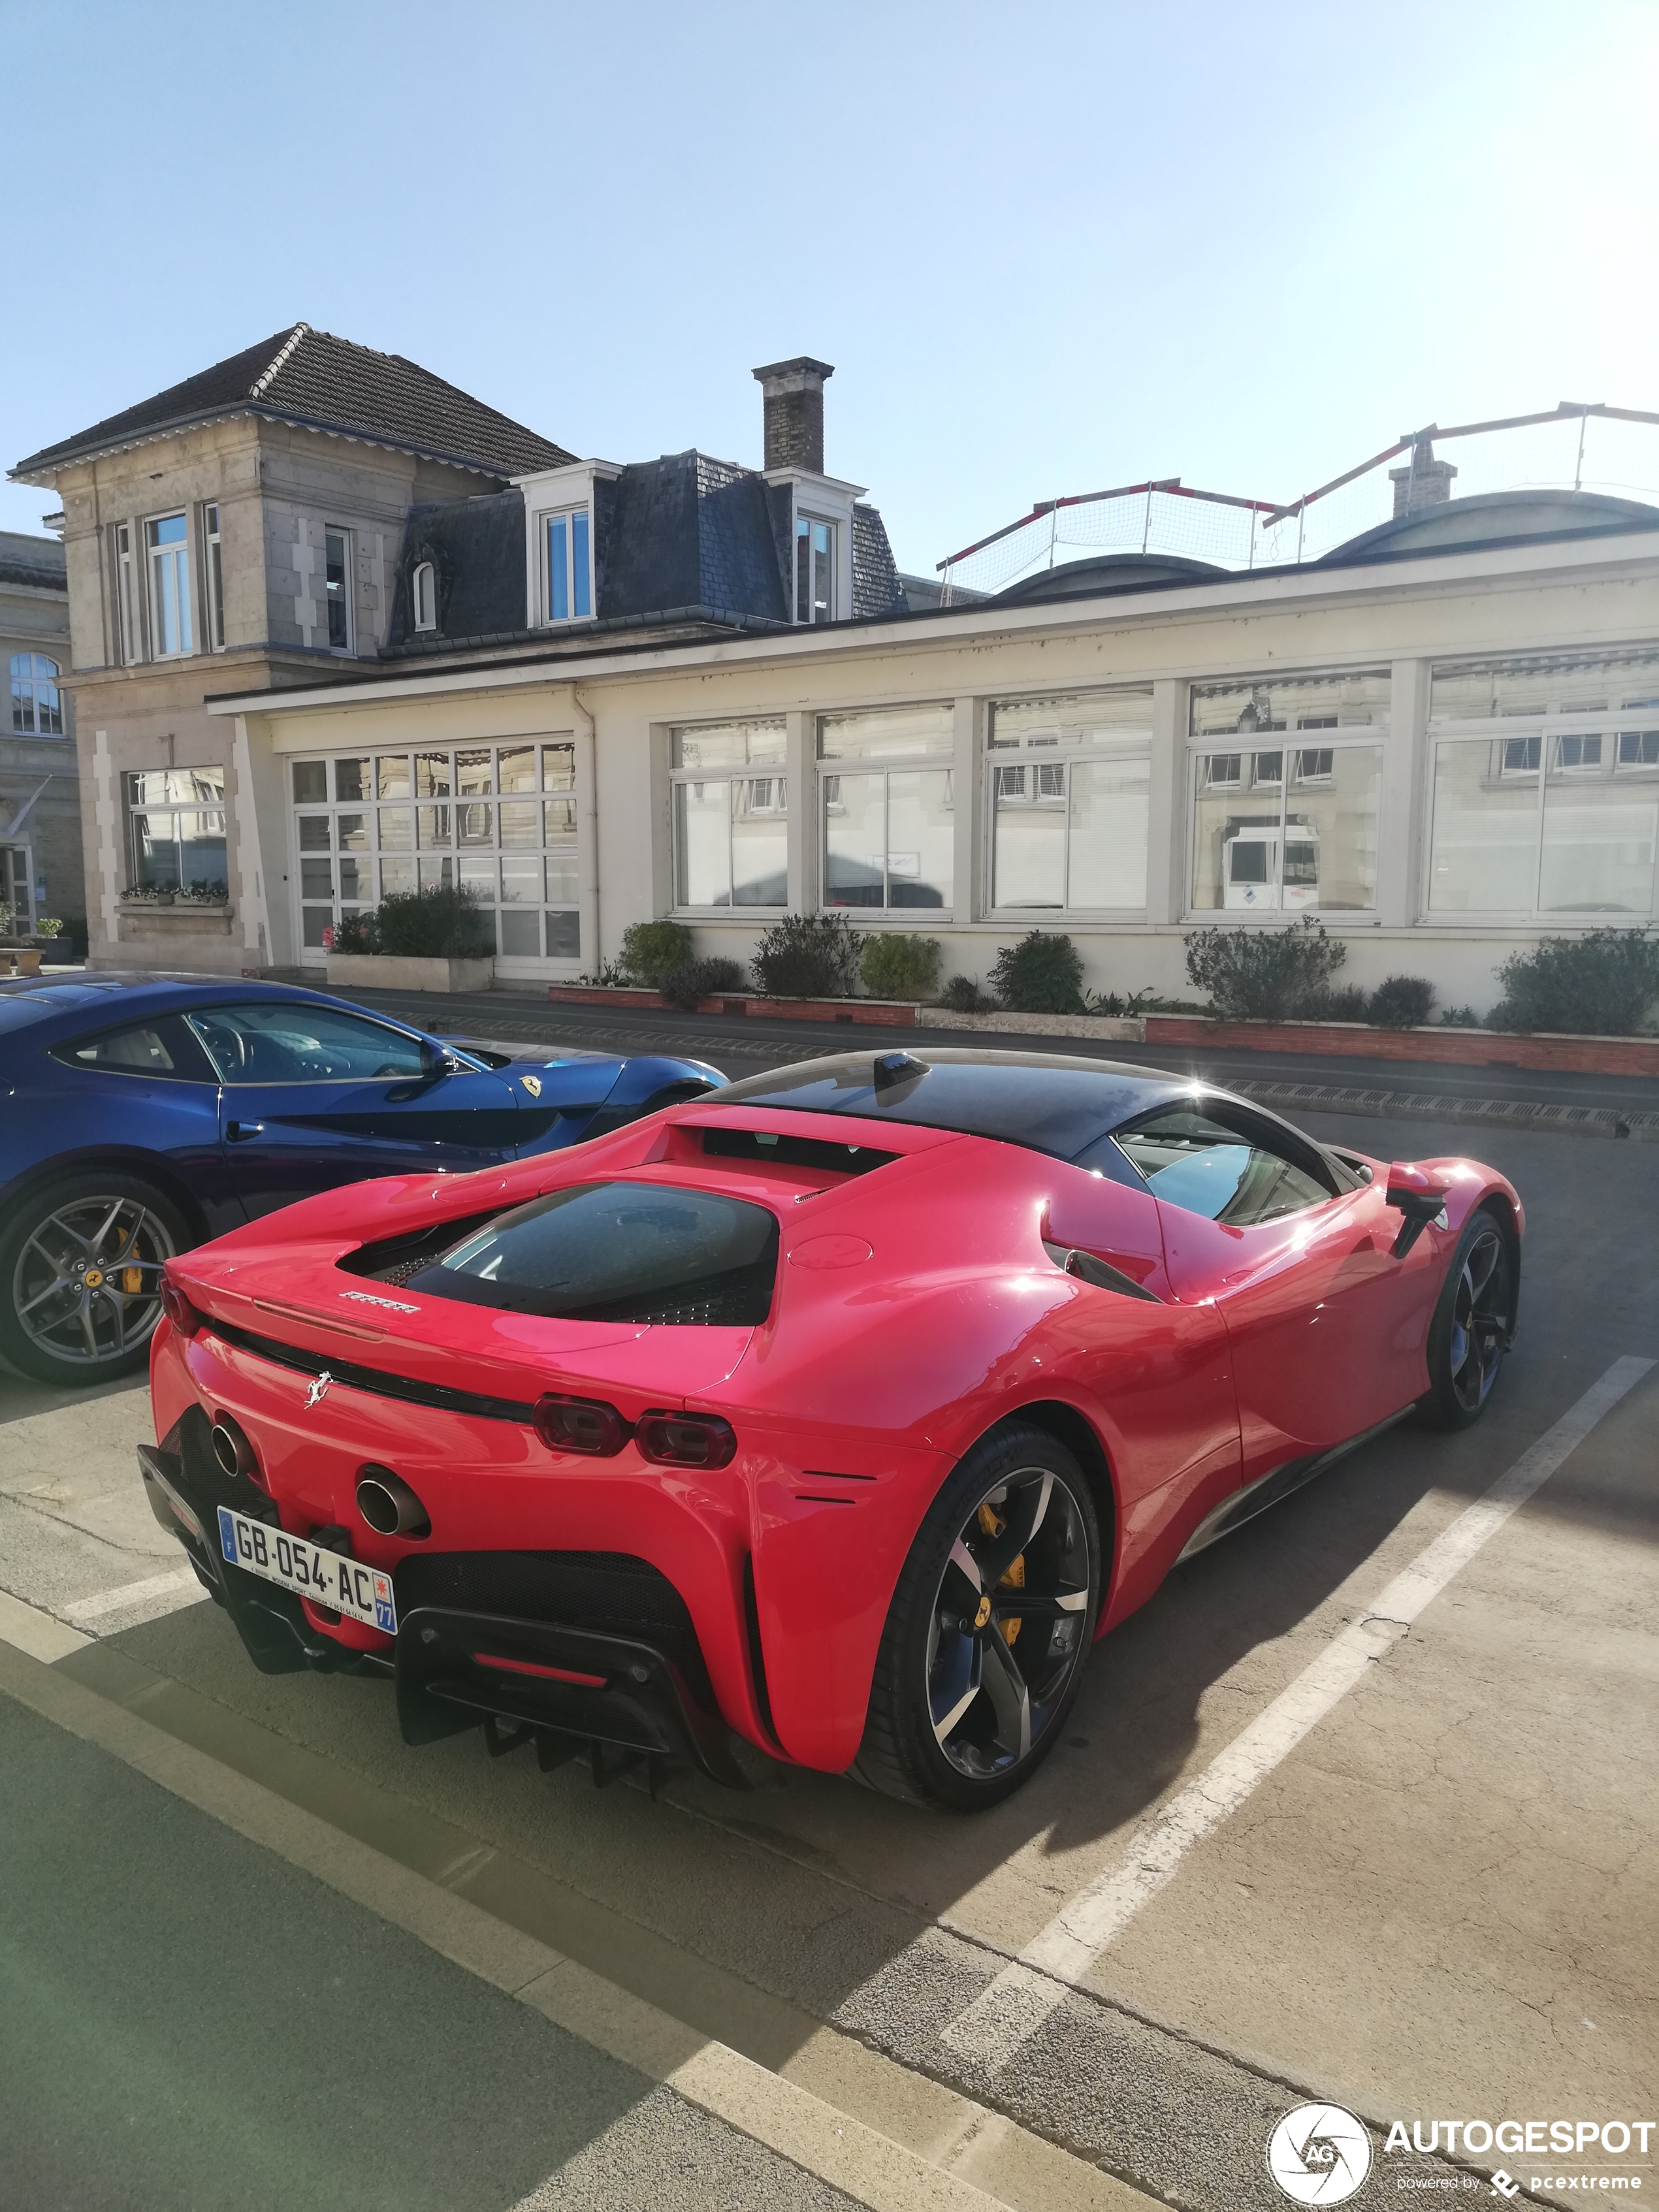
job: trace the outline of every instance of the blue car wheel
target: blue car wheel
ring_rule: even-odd
[[[118,1377],[143,1367],[160,1313],[161,1265],[196,1241],[175,1204],[156,1188],[129,1174],[94,1171],[41,1188],[20,1201],[0,1240],[0,1350],[11,1365],[38,1381],[74,1387]]]

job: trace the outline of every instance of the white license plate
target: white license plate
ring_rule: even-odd
[[[217,1515],[222,1550],[227,1562],[362,1623],[395,1636],[397,1626],[391,1576],[220,1505]]]

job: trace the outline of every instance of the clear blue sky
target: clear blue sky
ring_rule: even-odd
[[[0,73],[7,85],[6,281],[0,398],[5,465],[299,319],[414,359],[580,453],[623,461],[689,447],[759,462],[758,363],[805,350],[829,360],[827,466],[871,487],[903,567],[919,570],[1048,495],[1157,476],[1289,499],[1425,421],[1455,422],[1577,399],[1659,406],[1652,95],[1659,77],[1659,12],[1650,4],[629,4],[191,0],[0,0]],[[37,531],[47,497],[3,484],[0,525]]]

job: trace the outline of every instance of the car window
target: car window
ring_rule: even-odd
[[[70,1041],[53,1048],[53,1057],[71,1066],[210,1085],[217,1083],[216,1074],[193,1035],[180,1017],[169,1015],[106,1032],[100,1036]]]
[[[354,1013],[307,1003],[271,1000],[213,1007],[192,1012],[186,1018],[227,1085],[276,1084],[416,1077],[422,1073],[420,1040]]]
[[[1164,1110],[1117,1136],[1117,1143],[1160,1200],[1236,1227],[1267,1221],[1321,1203],[1333,1194],[1329,1187],[1255,1132],[1245,1133],[1190,1109]]]
[[[757,1325],[766,1320],[774,1286],[779,1232],[775,1215],[752,1203],[702,1191],[617,1182],[567,1188],[502,1215],[409,1279],[407,1289],[531,1315],[667,1325]]]

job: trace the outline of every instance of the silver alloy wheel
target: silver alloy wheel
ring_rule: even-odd
[[[974,1781],[999,1776],[1027,1757],[1056,1714],[1087,1648],[1092,1568],[1085,1517],[1066,1480],[1048,1468],[1032,1467],[999,1478],[966,1520],[950,1552],[933,1605],[927,1659],[928,1708],[938,1743],[952,1766]]]
[[[1454,1293],[1449,1356],[1451,1388],[1460,1405],[1470,1414],[1480,1410],[1493,1386],[1509,1332],[1511,1309],[1509,1257],[1503,1237],[1495,1225],[1487,1225],[1469,1248]]]
[[[133,1195],[90,1193],[68,1200],[39,1224],[19,1252],[11,1287],[14,1315],[33,1345],[56,1363],[85,1368],[96,1367],[138,1349],[152,1334],[160,1316],[161,1266],[176,1249],[164,1220]]]

